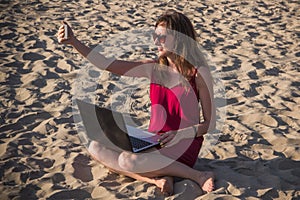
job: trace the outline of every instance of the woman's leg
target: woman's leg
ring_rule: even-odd
[[[185,178],[190,179],[198,183],[202,190],[207,192],[211,192],[214,188],[214,175],[212,172],[204,171],[199,171],[192,168],[180,162],[174,160],[166,161],[163,165],[162,163],[160,168],[156,168],[159,167],[152,163],[160,162],[164,162],[163,160],[171,159],[162,155],[153,154],[149,154],[139,155],[126,152],[122,152],[119,157],[119,165],[122,169],[126,169],[128,171],[135,172],[137,167],[137,171],[144,167],[154,166],[152,171],[141,173],[137,173],[141,176],[153,178],[154,177],[168,176]],[[144,160],[140,163],[139,160]],[[138,166],[141,164],[142,162],[142,166]]]
[[[193,169],[188,166],[176,161],[170,162],[170,164],[158,169],[152,171],[140,173],[135,173],[135,167],[141,164],[139,161],[143,159],[142,166],[138,166],[139,171],[142,167],[151,166],[154,162],[159,162],[163,160],[168,158],[161,155],[157,156],[157,155],[146,154],[142,155],[142,157],[136,154],[133,154],[126,152],[119,153],[106,148],[102,146],[96,142],[92,142],[89,148],[90,153],[105,166],[120,174],[128,176],[141,181],[145,181],[156,185],[161,188],[162,192],[172,193],[173,187],[173,183],[171,184],[172,179],[168,178],[171,176],[175,176],[183,178],[187,178],[195,181],[201,186],[204,191],[209,192],[214,189],[214,174],[211,172],[203,172]],[[157,179],[154,177],[166,177],[161,179]]]
[[[119,163],[119,159],[120,153],[117,152],[104,147],[98,143],[93,141],[92,141],[90,145],[88,150],[96,160],[97,160],[111,171],[116,173],[130,177],[137,180],[147,182],[155,185],[161,189],[161,192],[167,195],[171,195],[173,192],[173,178],[171,177],[166,177],[166,176],[158,178],[154,176],[144,176],[137,173],[134,173],[127,171],[120,167]]]

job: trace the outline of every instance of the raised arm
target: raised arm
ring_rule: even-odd
[[[123,75],[135,77],[145,77],[150,78],[151,76],[152,70],[154,66],[154,61],[137,61],[139,62],[130,61],[116,60],[113,58],[107,58],[103,55],[97,51],[97,48],[92,49],[84,44],[76,38],[73,31],[69,25],[65,22],[63,22],[63,25],[59,28],[57,36],[59,43],[72,45],[79,53],[90,61],[94,65],[99,69],[106,70],[118,75]],[[67,24],[67,29],[68,37],[64,38],[65,33],[65,29],[64,24]]]

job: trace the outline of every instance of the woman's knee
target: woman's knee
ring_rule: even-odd
[[[123,169],[127,171],[133,172],[135,170],[138,160],[138,159],[137,155],[129,152],[122,152],[119,156],[118,160],[119,166]]]
[[[103,155],[103,149],[104,147],[99,143],[95,141],[92,141],[88,147],[88,152],[96,159],[100,161],[103,159],[102,153]]]

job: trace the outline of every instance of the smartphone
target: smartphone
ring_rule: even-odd
[[[68,27],[65,23],[64,26],[64,39],[68,39]]]

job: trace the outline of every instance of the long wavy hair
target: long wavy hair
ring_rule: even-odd
[[[164,26],[173,35],[175,39],[174,44],[174,48],[172,51],[175,57],[175,64],[178,71],[180,73],[189,80],[194,74],[194,69],[196,66],[199,67],[201,66],[208,67],[208,65],[199,47],[197,40],[197,34],[191,22],[185,15],[174,10],[168,10],[160,16],[157,20],[155,24],[155,28],[160,25]],[[169,65],[167,58],[165,56],[161,56],[158,60],[159,64],[165,65]]]

